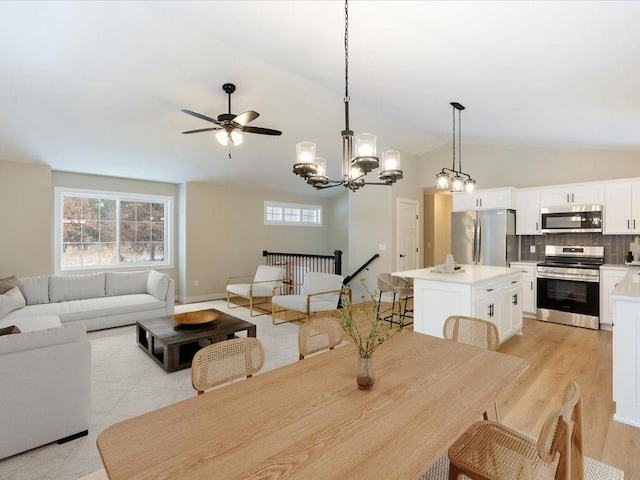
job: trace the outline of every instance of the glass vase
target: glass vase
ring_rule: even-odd
[[[371,357],[363,358],[358,356],[357,377],[357,385],[360,390],[370,390],[373,386],[375,378],[374,373],[374,369],[373,360]]]

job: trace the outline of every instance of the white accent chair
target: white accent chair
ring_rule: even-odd
[[[332,311],[337,309],[343,284],[343,277],[339,275],[319,272],[306,272],[300,294],[288,295],[275,295],[272,299],[272,323],[276,326],[276,314],[285,310],[291,310],[305,314],[305,316],[286,320],[279,323],[304,319],[309,320],[311,313]],[[281,310],[276,311],[276,307],[280,307]]]
[[[230,283],[233,281],[243,278],[248,278],[252,275],[237,276],[228,278],[226,287],[228,308],[232,308],[230,301],[230,295],[238,296],[249,300],[250,315],[255,316],[262,315],[269,312],[257,306],[267,303],[266,298],[271,298],[274,294],[274,290],[279,289],[282,285],[285,272],[283,268],[273,266],[259,265],[251,283]],[[264,298],[264,301],[257,303],[254,302],[254,298]],[[263,312],[254,315],[254,307]]]

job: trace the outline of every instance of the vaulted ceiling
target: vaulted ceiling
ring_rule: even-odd
[[[310,194],[311,189],[290,172],[298,141],[317,142],[319,155],[328,160],[331,175],[339,175],[344,86],[344,3],[335,1],[79,2],[0,2],[0,160],[46,163],[59,170],[172,182],[203,181]],[[467,106],[461,120],[464,143],[640,150],[640,2],[592,1],[477,2],[353,1],[349,5],[349,63],[352,130],[377,133],[380,151],[392,147],[418,156],[451,141],[451,100]],[[252,125],[283,130],[280,138],[246,134],[244,143],[230,151],[216,142],[211,132],[184,136],[180,132],[212,125],[179,112],[183,107],[213,117],[226,112],[227,98],[221,87],[226,81],[238,85],[232,100],[233,114],[256,109],[261,115]]]

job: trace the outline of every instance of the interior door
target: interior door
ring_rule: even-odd
[[[398,199],[397,204],[397,254],[396,263],[398,271],[413,270],[419,268],[419,254],[418,250],[419,240],[418,216],[419,202],[413,200],[403,199]]]

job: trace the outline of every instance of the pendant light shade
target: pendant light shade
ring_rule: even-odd
[[[436,176],[436,185],[438,189],[449,189],[453,192],[459,192],[466,191],[470,193],[475,189],[476,181],[472,179],[470,175],[462,171],[461,164],[461,111],[466,108],[457,102],[450,102],[453,109],[453,139],[452,143],[453,159],[451,169],[445,167]],[[457,109],[458,113],[458,167],[456,170],[456,121],[455,114]]]

